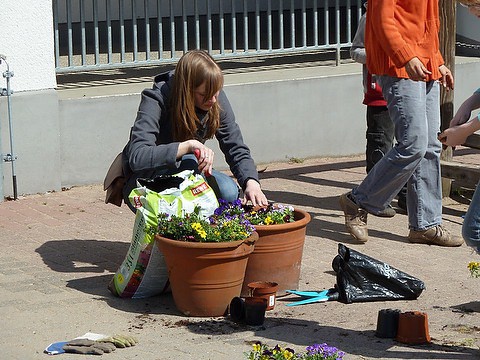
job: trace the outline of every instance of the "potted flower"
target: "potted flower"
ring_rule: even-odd
[[[200,215],[199,207],[191,213],[186,213],[181,216],[169,215],[162,213],[158,215],[158,226],[154,229],[156,242],[165,259],[168,271],[170,284],[175,305],[184,314],[190,316],[223,316],[226,312],[231,299],[240,295],[249,254],[253,251],[254,243],[259,238],[252,225],[240,214],[234,214],[218,211],[209,218],[205,218]]]
[[[253,349],[249,352],[244,354],[248,360],[267,360],[271,359],[280,360],[288,360],[292,359],[305,360],[342,360],[345,353],[325,343],[321,344],[314,344],[306,348],[305,352],[297,353],[291,348],[287,347],[283,348],[278,345],[272,348],[260,342],[258,342],[253,345]]]
[[[231,203],[219,199],[220,209],[231,214],[242,214],[254,226],[259,237],[255,244],[254,251],[250,254],[241,293],[245,297],[251,295],[248,284],[255,281],[263,281],[276,282],[278,286],[276,296],[286,295],[286,290],[297,289],[299,282],[304,243],[306,234],[306,227],[311,219],[310,215],[302,210],[285,204],[273,203],[261,208],[241,204],[241,200]]]

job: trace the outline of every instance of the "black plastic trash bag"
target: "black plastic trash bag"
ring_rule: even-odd
[[[417,298],[425,288],[424,283],[420,280],[382,262],[351,249],[342,244],[338,244],[338,255],[332,260],[332,267],[336,273],[337,283],[335,287],[338,292],[338,301],[346,303],[374,301],[397,300],[413,300]]]

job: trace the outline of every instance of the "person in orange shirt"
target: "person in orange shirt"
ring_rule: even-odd
[[[461,237],[451,235],[442,225],[442,199],[440,165],[441,142],[436,138],[440,128],[440,85],[453,90],[454,80],[450,71],[445,65],[439,50],[439,13],[437,0],[414,1],[408,0],[369,0],[366,20],[365,37],[365,47],[367,55],[367,68],[375,76],[382,90],[390,116],[395,125],[395,135],[397,142],[372,169],[358,187],[347,193],[340,196],[340,204],[345,216],[345,223],[348,231],[356,240],[363,243],[368,240],[367,213],[376,214],[387,207],[407,181],[407,202],[409,225],[409,242],[446,246],[459,246],[464,242]]]

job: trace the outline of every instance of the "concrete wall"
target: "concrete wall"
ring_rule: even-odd
[[[257,163],[284,161],[290,158],[349,155],[363,153],[365,146],[365,108],[362,104],[361,67],[357,64],[345,64],[338,67],[323,66],[243,73],[227,75],[225,89],[234,109],[245,138]],[[59,191],[63,187],[101,183],[110,163],[127,141],[130,127],[133,123],[140,98],[139,93],[145,87],[150,87],[150,82],[124,86],[109,86],[76,90],[49,90],[15,93],[12,97],[12,113],[16,155],[16,171],[19,195],[55,190]],[[480,59],[458,58],[456,68],[455,110],[479,85],[478,80],[474,75],[480,72]],[[8,152],[6,97],[0,97],[0,124],[3,153]],[[5,197],[13,194],[10,164],[3,163]],[[219,155],[216,159],[216,168],[225,169],[225,163]],[[221,155],[214,140],[209,143]]]

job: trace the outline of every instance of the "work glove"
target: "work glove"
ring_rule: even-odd
[[[118,348],[122,348],[134,346],[138,343],[138,340],[132,336],[116,334],[105,338],[99,339],[98,342],[108,344],[112,344],[116,347]]]
[[[68,342],[63,346],[63,350],[67,353],[85,354],[98,355],[102,355],[105,353],[109,353],[115,350],[117,348],[114,344],[107,342],[103,342],[95,341],[87,339],[75,339]]]

